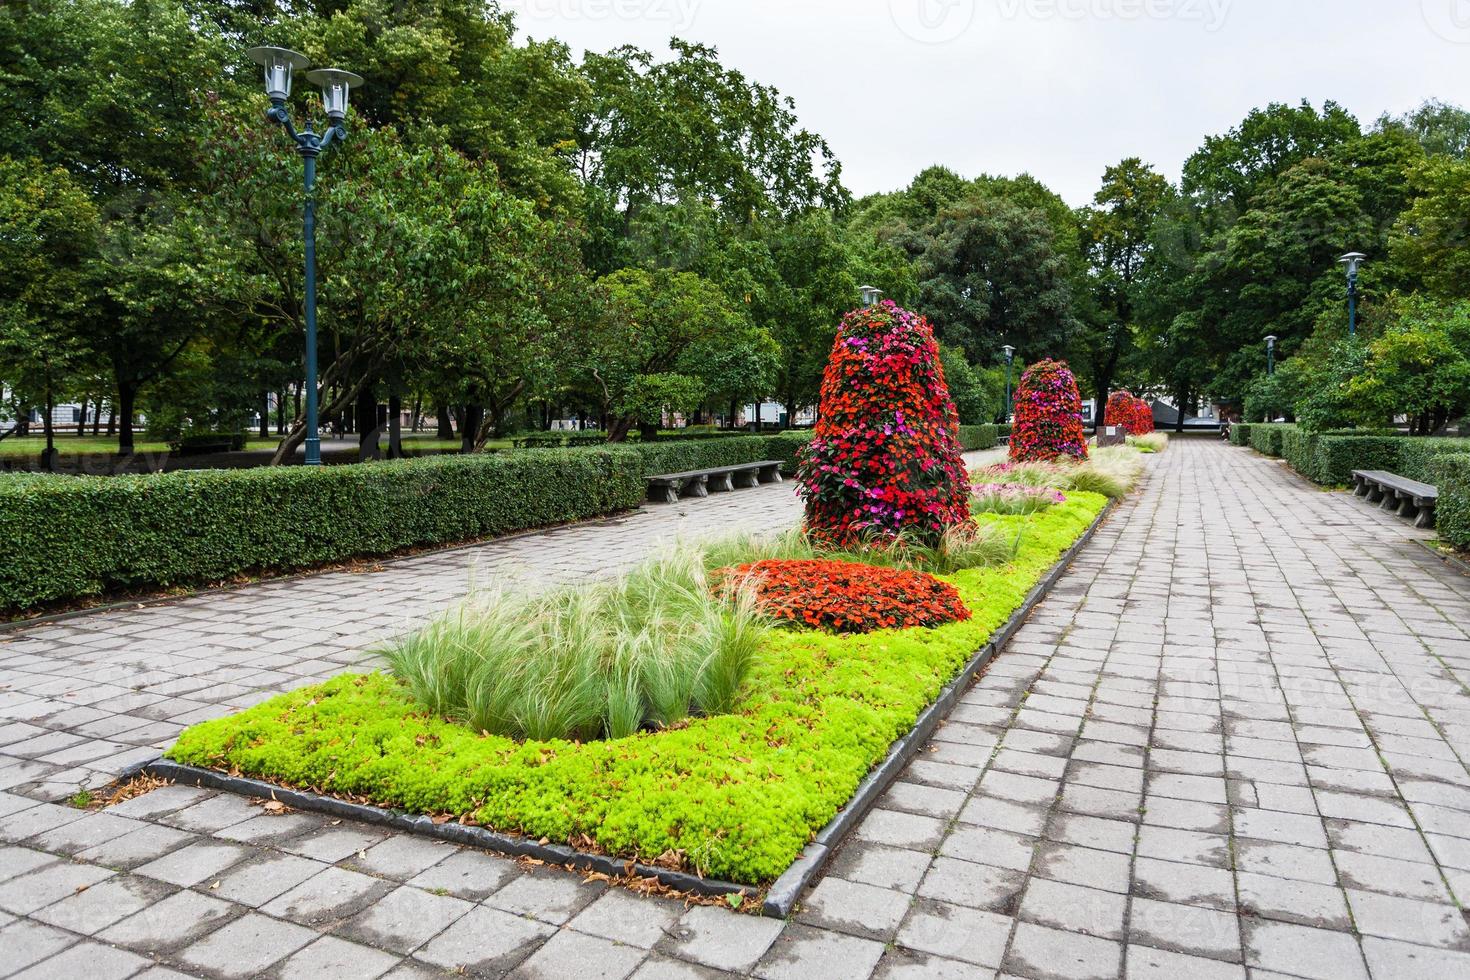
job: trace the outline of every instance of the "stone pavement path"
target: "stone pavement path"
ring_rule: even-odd
[[[780,489],[750,491],[611,523],[397,562],[383,575],[324,575],[27,630],[0,639],[0,976],[417,977],[458,970],[473,976],[650,978],[1087,977],[1145,980],[1470,977],[1470,929],[1456,901],[1470,901],[1470,579],[1429,555],[1412,529],[1344,495],[1318,492],[1274,462],[1212,442],[1186,440],[1152,462],[1148,483],[1119,510],[858,832],[787,924],[640,896],[544,868],[307,814],[274,815],[240,798],[171,786],[94,814],[55,804],[58,794],[154,751],[181,725],[363,662],[365,647],[453,600],[476,561],[490,575],[536,560],[538,578],[561,580],[634,562],[657,536],[778,525],[796,514]]]

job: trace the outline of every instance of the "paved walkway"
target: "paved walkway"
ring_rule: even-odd
[[[1117,513],[854,838],[787,924],[635,895],[562,872],[305,814],[275,815],[238,798],[171,786],[99,813],[84,813],[52,802],[167,743],[180,724],[253,703],[268,692],[362,663],[373,641],[417,621],[462,593],[467,569],[562,580],[635,562],[657,538],[781,525],[796,514],[788,492],[773,487],[639,514],[623,520],[393,563],[384,574],[324,575],[142,609],[98,614],[0,637],[0,976],[111,978],[128,976],[417,977],[458,970],[473,976],[655,978],[754,974],[763,978],[1082,977],[1176,980],[1470,976],[1470,930],[1456,902],[1470,899],[1470,580],[1430,556],[1412,529],[1344,495],[1317,492],[1274,462],[1211,442],[1182,441],[1153,463],[1149,480]]]

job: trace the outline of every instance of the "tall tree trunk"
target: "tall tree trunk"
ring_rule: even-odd
[[[99,399],[96,410],[93,417],[92,435],[94,438],[100,435],[103,402]]]
[[[460,433],[461,445],[461,452],[466,454],[474,452],[480,428],[485,416],[485,411],[482,405],[471,404],[463,407],[461,417]]]
[[[411,412],[411,432],[416,434],[422,431],[422,400],[421,396],[416,395],[412,403]]]
[[[82,439],[86,434],[85,429],[89,404],[88,399],[84,396],[81,400],[77,425],[77,437]]]
[[[381,432],[378,417],[378,405],[372,384],[364,384],[356,399],[355,421],[359,439],[359,462],[382,459],[382,454],[379,444]]]
[[[41,463],[43,468],[48,471],[54,470],[57,453],[55,448],[54,413],[54,394],[48,381],[45,394],[45,404],[43,416],[43,428],[46,444],[41,457]]]
[[[736,427],[736,422],[738,415],[738,401],[734,396],[730,400],[728,418],[727,416],[726,428],[733,429]]]
[[[445,406],[438,406],[437,411],[437,424],[436,439],[445,441],[452,440],[455,435],[453,421],[449,409]]]
[[[261,406],[258,431],[261,439],[269,439],[270,435],[270,394],[268,390],[263,390],[261,394]]]
[[[388,447],[387,454],[389,459],[400,459],[404,457],[401,435],[401,419],[402,409],[401,396],[395,391],[390,392],[388,403]]]
[[[133,455],[135,444],[133,421],[137,391],[132,383],[119,380],[118,386],[120,423],[119,430],[119,452],[123,455]]]

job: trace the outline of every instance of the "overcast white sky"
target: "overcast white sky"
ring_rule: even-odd
[[[802,124],[826,137],[844,166],[844,181],[857,194],[901,188],[923,167],[942,162],[964,175],[1033,173],[1075,205],[1089,202],[1104,167],[1129,155],[1140,156],[1175,179],[1183,160],[1209,134],[1225,132],[1256,105],[1335,98],[1367,124],[1385,110],[1399,114],[1431,97],[1470,105],[1470,0],[506,0],[524,35],[561,38],[579,53],[631,43],[665,56],[670,35],[715,45],[726,63],[794,98]]]

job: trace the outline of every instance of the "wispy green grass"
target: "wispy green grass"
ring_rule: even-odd
[[[425,708],[479,731],[515,738],[580,740],[625,737],[644,729],[668,728],[693,715],[713,715],[734,710],[748,668],[766,628],[748,592],[714,595],[701,553],[685,548],[661,556],[614,580],[554,590],[544,594],[486,593],[381,652]]]

